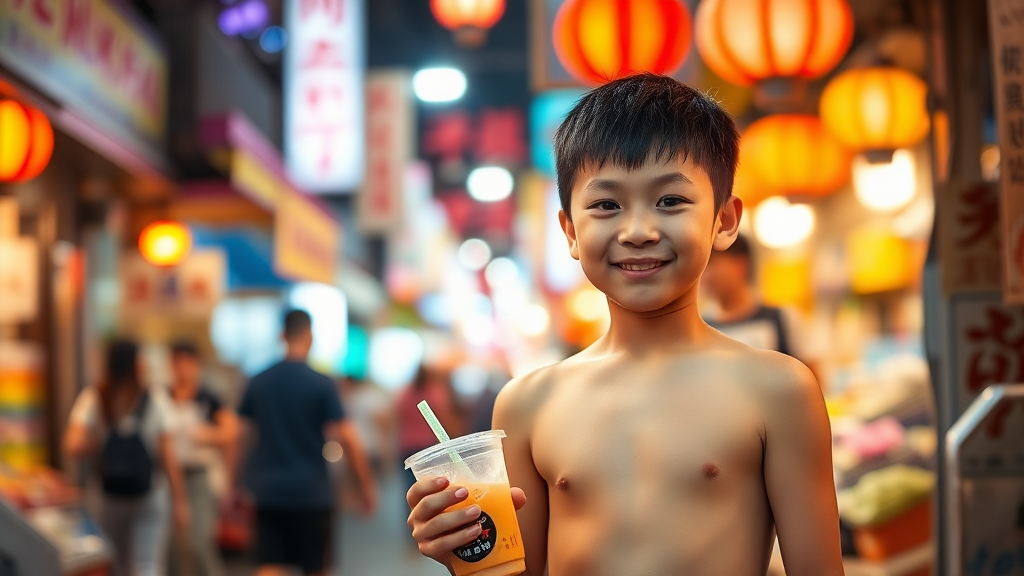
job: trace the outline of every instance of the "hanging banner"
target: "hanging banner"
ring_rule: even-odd
[[[367,81],[366,144],[367,165],[364,185],[358,199],[358,220],[360,228],[364,233],[388,233],[402,225],[403,181],[407,167],[412,159],[413,114],[409,89],[411,80],[408,74],[400,71],[380,71],[369,73]]]
[[[995,73],[996,118],[1001,158],[1001,176],[1000,183],[1003,241],[1003,281],[1004,301],[1008,303],[1024,303],[1024,0],[989,0],[990,33],[992,44],[993,69]]]
[[[285,129],[285,157],[290,179],[304,191],[319,193],[352,193],[362,184],[364,173],[364,58],[362,0],[288,0],[285,6],[285,26],[290,40],[284,61]]]
[[[88,114],[90,118],[101,118],[153,143],[160,142],[165,134],[168,76],[168,62],[162,48],[152,33],[139,25],[138,21],[115,2],[104,0],[0,0],[0,63],[16,72],[65,105]]]
[[[955,387],[955,395],[953,399],[955,414],[962,414],[973,401],[990,385],[1011,382],[1024,382],[1024,307],[1004,305],[998,291],[959,294],[952,298],[950,306],[952,369]]]
[[[994,184],[985,182],[967,183],[951,181],[942,187],[943,196],[938,204],[944,208],[939,211],[939,229],[944,291],[947,295],[975,291],[999,290],[1001,286],[1000,228],[999,223],[1000,210],[998,190]]]

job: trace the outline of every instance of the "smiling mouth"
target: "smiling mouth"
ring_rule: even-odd
[[[620,263],[616,265],[626,271],[648,271],[662,266],[667,263],[663,261],[650,261],[652,262],[634,263]]]

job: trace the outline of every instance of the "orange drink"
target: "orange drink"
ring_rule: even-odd
[[[422,451],[406,460],[406,468],[411,468],[418,479],[446,476],[453,486],[465,487],[469,492],[467,499],[453,506],[449,510],[463,509],[476,504],[482,511],[476,522],[481,525],[481,533],[474,541],[450,552],[450,560],[456,576],[513,576],[525,572],[525,554],[505,468],[501,440],[505,435],[502,430],[477,433],[447,441]]]

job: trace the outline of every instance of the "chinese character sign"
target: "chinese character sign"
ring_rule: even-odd
[[[288,0],[286,7],[286,25],[290,40],[285,57],[285,155],[289,176],[299,187],[311,192],[326,193],[352,192],[362,184],[364,169],[364,130],[363,121],[364,99],[364,56],[362,14],[362,0]]]
[[[947,294],[979,290],[997,290],[1001,285],[1000,235],[999,218],[1000,214],[999,193],[994,184],[979,182],[973,184],[951,181],[943,189],[943,206],[947,208],[940,212],[940,226],[944,284]]]
[[[1024,382],[1024,308],[1003,305],[995,299],[965,300],[958,301],[954,309],[956,348],[957,414],[962,413],[983,390],[993,384]]]
[[[403,182],[407,166],[412,158],[413,113],[409,91],[410,79],[406,73],[395,71],[371,73],[367,81],[366,145],[367,173],[359,198],[359,224],[364,232],[389,232],[402,224],[402,204]]]
[[[989,7],[993,65],[995,73],[996,118],[1001,156],[1001,176],[1000,189],[1002,204],[1003,260],[1003,280],[1004,300],[1009,303],[1024,303],[1024,0],[989,0]]]

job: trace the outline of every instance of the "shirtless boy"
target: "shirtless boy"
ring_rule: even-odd
[[[612,319],[608,332],[582,353],[511,382],[497,399],[492,426],[506,431],[505,456],[523,538],[528,576],[610,576],[764,576],[776,531],[788,576],[843,575],[837,507],[832,474],[829,424],[819,388],[810,372],[796,360],[774,352],[757,350],[723,336],[700,319],[696,303],[699,280],[713,250],[725,250],[736,236],[743,205],[731,193],[739,140],[733,120],[715,101],[667,77],[638,75],[609,83],[581,98],[554,137],[562,224],[572,256],[580,261],[587,278],[607,296]],[[476,538],[479,507],[444,513],[468,494],[443,479],[425,479],[409,490],[409,524],[423,554],[447,565],[447,552]]]

